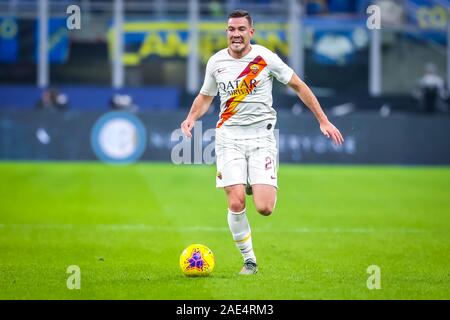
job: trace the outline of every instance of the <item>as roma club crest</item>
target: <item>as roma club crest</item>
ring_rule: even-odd
[[[259,69],[259,66],[257,64],[253,64],[250,68],[251,72],[254,74],[258,73]]]

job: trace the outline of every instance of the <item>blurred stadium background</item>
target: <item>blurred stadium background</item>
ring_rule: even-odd
[[[0,158],[5,159],[33,159],[98,160],[89,138],[96,119],[102,114],[112,109],[136,112],[148,128],[148,141],[141,159],[167,161],[174,143],[169,140],[170,134],[184,116],[201,84],[207,59],[227,43],[223,31],[227,13],[237,7],[248,9],[255,17],[256,34],[254,40],[275,51],[296,70],[313,89],[328,114],[336,117],[347,138],[345,148],[335,149],[322,138],[301,102],[281,85],[276,84],[274,90],[275,106],[280,112],[280,160],[292,162],[428,164],[450,164],[449,128],[448,123],[450,74],[448,36],[448,1],[417,0],[393,1],[334,0],[326,1],[217,1],[53,1],[1,0],[0,5],[0,93],[1,129]],[[372,4],[377,4],[381,11],[381,30],[367,28],[372,11],[366,9]],[[72,3],[80,8],[80,29],[68,30],[67,21],[73,21]],[[219,110],[216,99],[210,115],[212,125]]]
[[[449,298],[450,154],[450,1],[446,0],[238,0],[190,0],[186,1],[142,0],[0,0],[0,238],[1,298],[278,298]],[[255,41],[278,53],[313,89],[324,109],[346,138],[344,146],[336,147],[322,136],[312,115],[292,93],[277,82],[274,87],[274,104],[279,113],[280,197],[276,215],[269,220],[250,217],[262,263],[259,283],[239,279],[234,275],[241,263],[226,228],[224,195],[214,189],[215,166],[176,166],[170,157],[182,138],[177,131],[202,83],[207,58],[226,45],[226,15],[235,8],[250,10],[256,25]],[[217,255],[217,275],[209,282],[198,280],[195,293],[178,271],[177,260],[182,248],[196,241],[209,245]],[[211,137],[203,133],[214,126],[220,106],[217,99],[194,136],[193,151],[206,149]],[[379,263],[390,284],[377,292],[366,289],[366,266]],[[66,266],[77,263],[86,276],[81,294],[66,289]],[[370,4],[381,9],[381,29],[369,29]],[[80,7],[80,28],[68,29],[68,23],[76,27],[77,10],[71,4]],[[204,163],[206,159],[188,158],[186,163]],[[283,266],[277,265],[277,255],[283,259]],[[112,166],[103,162],[127,165]]]

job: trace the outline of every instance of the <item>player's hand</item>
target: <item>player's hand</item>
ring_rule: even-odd
[[[187,119],[181,123],[181,129],[184,135],[191,139],[192,135],[191,131],[194,126],[195,123],[196,122],[190,119]]]
[[[328,138],[331,138],[334,144],[338,145],[342,145],[344,141],[344,139],[341,133],[340,132],[331,122],[328,121],[320,125],[320,129],[324,135]]]

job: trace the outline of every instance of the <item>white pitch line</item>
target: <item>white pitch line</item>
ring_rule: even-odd
[[[73,230],[89,228],[99,230],[122,231],[151,231],[174,232],[230,232],[227,227],[190,226],[179,227],[175,226],[163,226],[144,224],[58,224],[0,224],[0,229],[20,229],[43,230]],[[336,227],[332,228],[316,227],[288,227],[284,228],[280,227],[275,228],[269,227],[253,227],[252,230],[273,233],[283,232],[296,233],[332,233],[336,234],[345,233],[363,234],[374,233],[422,233],[427,230],[408,228],[346,228]]]

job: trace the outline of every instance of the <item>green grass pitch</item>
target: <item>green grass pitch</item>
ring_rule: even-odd
[[[224,191],[215,189],[215,168],[211,166],[177,166],[169,164],[142,163],[129,166],[113,166],[97,163],[3,163],[0,167],[0,299],[432,299],[450,299],[450,168],[337,166],[300,166],[282,165],[279,171],[279,193],[276,211],[271,217],[263,217],[256,213],[251,198],[247,198],[248,214],[252,229],[253,242],[260,269],[257,275],[244,277],[237,274],[241,267],[241,258],[228,230]],[[210,247],[216,255],[216,267],[212,275],[206,278],[187,278],[181,274],[178,263],[179,256],[184,247],[193,243],[201,243]],[[69,290],[66,285],[69,275],[66,270],[69,265],[78,265],[81,271],[81,290]],[[366,285],[369,265],[378,265],[381,271],[381,289],[369,290]]]

